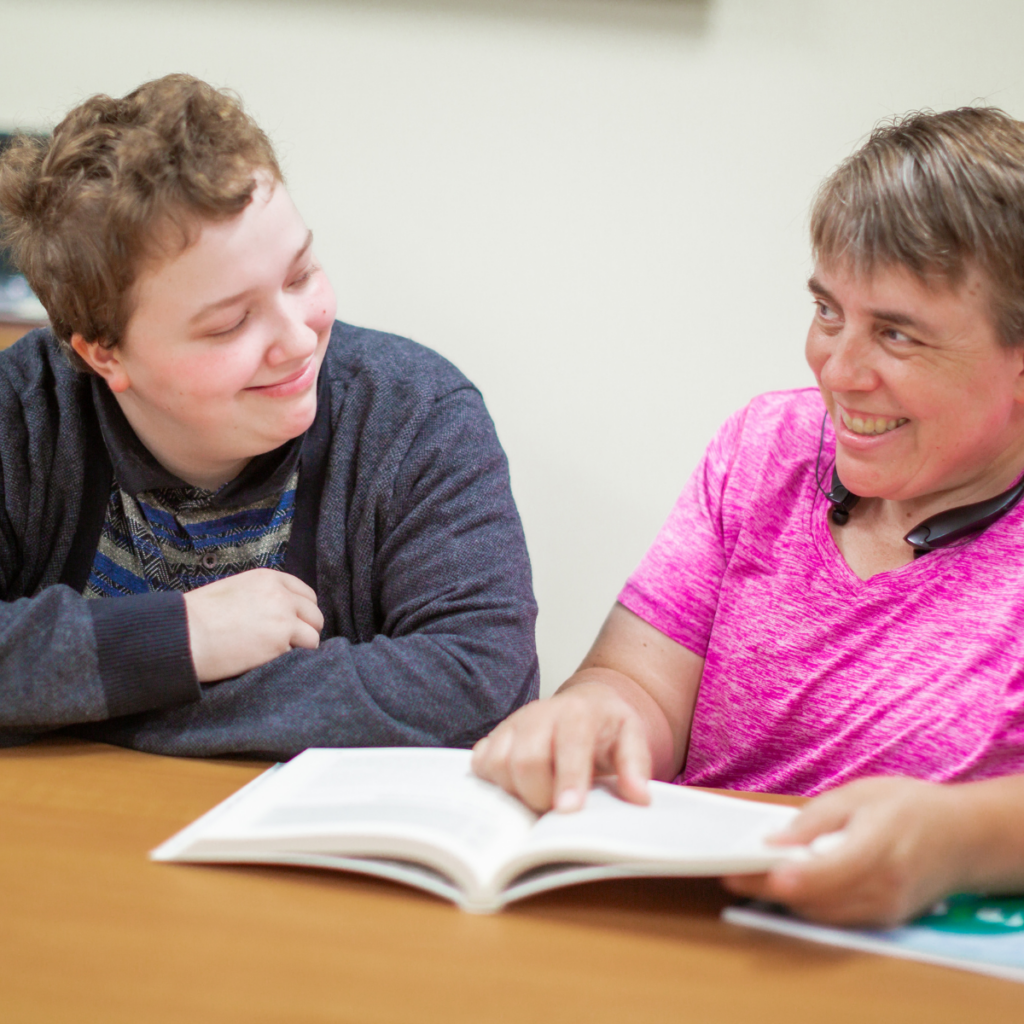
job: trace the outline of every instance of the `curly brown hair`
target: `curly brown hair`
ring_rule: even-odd
[[[1000,109],[978,106],[939,112],[916,112],[877,126],[863,146],[847,159],[821,185],[811,211],[811,240],[815,258],[827,264],[847,264],[857,272],[870,273],[880,266],[903,266],[927,283],[937,278],[957,286],[970,265],[982,271],[988,282],[993,318],[1003,344],[1013,348],[1024,344],[1024,125]]]
[[[47,139],[22,135],[0,156],[0,239],[10,246],[14,261],[47,310],[53,331],[76,368],[88,369],[69,346],[73,333],[112,348],[121,342],[133,308],[133,285],[145,260],[168,255],[168,247],[183,249],[194,240],[201,219],[226,219],[245,209],[257,184],[256,175],[261,170],[283,180],[270,140],[243,108],[238,96],[187,75],[174,74],[146,83],[120,99],[98,94],[71,110]]]

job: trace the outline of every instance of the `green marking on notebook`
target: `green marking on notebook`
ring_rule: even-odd
[[[1004,934],[1024,931],[1024,896],[979,896],[967,894],[958,894],[941,901],[927,914],[916,920],[914,924],[940,931],[964,934]]]

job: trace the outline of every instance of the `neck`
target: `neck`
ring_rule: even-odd
[[[175,463],[173,456],[162,456],[140,436],[141,440],[165,469],[177,476],[191,486],[213,491],[237,477],[251,460],[247,458],[217,466],[199,466],[194,462]]]
[[[961,525],[959,521],[930,524],[910,543],[903,538],[932,517],[1004,495],[1020,479],[1024,460],[1024,437],[1021,442],[1008,447],[979,475],[964,483],[908,500],[862,497],[854,503],[846,502],[851,511],[848,519],[841,521],[833,515],[829,515],[829,527],[836,544],[850,568],[864,580],[878,573],[894,569],[911,561],[918,544],[927,551],[921,539],[925,534],[936,539],[941,535],[953,540]]]
[[[187,435],[179,436],[174,443],[169,443],[163,436],[174,432],[154,429],[146,416],[140,414],[126,393],[115,395],[122,412],[138,438],[161,466],[191,486],[207,490],[215,490],[236,477],[250,461],[251,457],[218,459],[211,456],[209,445],[201,440],[195,440]]]

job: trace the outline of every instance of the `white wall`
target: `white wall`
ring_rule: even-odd
[[[178,0],[2,0],[0,10],[0,126],[47,127],[79,99],[99,90],[119,95],[146,79],[180,69],[236,89],[276,141],[292,188],[337,288],[343,319],[407,334],[452,358],[480,385],[504,440],[533,558],[541,615],[538,634],[545,688],[553,688],[575,665],[720,420],[758,391],[807,384],[800,348],[807,318],[805,212],[815,183],[882,117],[910,109],[989,101],[1024,117],[1024,6],[1008,0],[611,0]]]

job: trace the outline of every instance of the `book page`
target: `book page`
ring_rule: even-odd
[[[197,821],[187,845],[173,854],[189,860],[205,854],[222,858],[234,853],[281,852],[312,852],[328,855],[363,856],[414,859],[442,871],[469,891],[485,887],[503,857],[523,844],[537,816],[515,799],[471,774],[469,751],[414,748],[309,750],[275,772],[247,798],[227,802],[222,812]]]
[[[764,870],[791,855],[790,849],[766,847],[764,837],[782,829],[799,812],[794,808],[715,795],[670,784],[651,783],[651,805],[637,806],[619,799],[610,789],[600,784],[589,793],[583,811],[564,814],[549,812],[536,821],[522,854],[509,863],[501,875],[503,883],[543,862],[657,865],[665,873],[720,874],[732,871]]]

